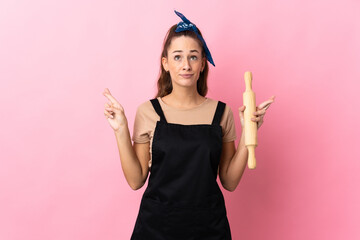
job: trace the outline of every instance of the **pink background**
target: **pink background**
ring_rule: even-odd
[[[275,101],[268,110],[258,134],[257,166],[255,170],[246,169],[238,188],[232,193],[222,188],[225,197],[233,239],[274,239],[278,240],[329,239],[360,239],[359,223],[360,219],[360,166],[358,93],[360,76],[360,1],[299,0],[247,1],[177,1],[90,1],[9,0],[0,2],[0,77],[1,81],[0,194],[0,239],[7,240],[98,240],[129,239],[136,219],[141,197],[147,184],[136,192],[128,186],[122,171],[114,134],[103,113],[107,100],[101,93],[107,87],[125,109],[131,134],[137,105],[154,97],[159,67],[161,45],[168,28],[181,20],[174,13],[175,8],[198,26],[204,35],[216,65],[210,68],[208,97],[224,101],[231,106],[234,113],[239,142],[241,130],[238,107],[242,106],[243,76],[245,71],[253,71],[253,86],[258,104],[275,95]]]

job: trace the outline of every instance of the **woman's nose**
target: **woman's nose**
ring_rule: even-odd
[[[188,59],[185,59],[184,62],[183,69],[186,70],[190,69],[191,67],[189,63]]]

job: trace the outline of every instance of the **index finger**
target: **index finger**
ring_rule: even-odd
[[[272,96],[272,99],[266,101],[260,104],[258,108],[261,109],[263,109],[264,107],[265,110],[269,108],[272,102],[274,102],[274,100],[275,96]]]
[[[103,93],[103,95],[109,99],[112,103],[117,103],[117,100],[113,97],[108,89],[107,87]]]

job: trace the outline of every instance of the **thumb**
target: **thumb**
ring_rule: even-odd
[[[246,106],[244,105],[240,107],[239,108],[239,112],[243,112],[245,110]]]
[[[246,105],[245,107],[244,105],[240,107],[239,110],[239,115],[242,120],[244,117],[244,111],[246,107]]]

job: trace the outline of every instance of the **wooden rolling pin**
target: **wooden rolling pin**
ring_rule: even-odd
[[[252,114],[256,111],[256,103],[255,94],[252,88],[252,72],[248,71],[244,73],[245,84],[246,88],[243,94],[243,102],[246,107],[244,113],[244,127],[245,141],[245,145],[248,150],[248,169],[255,169],[256,165],[255,152],[255,147],[258,145],[257,140],[257,122],[252,121],[251,118],[256,117]]]

